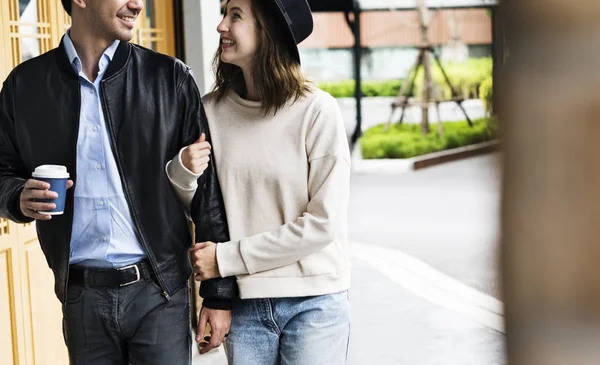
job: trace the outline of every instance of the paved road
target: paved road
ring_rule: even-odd
[[[419,171],[394,174],[353,174],[349,224],[351,241],[366,243],[368,247],[406,254],[463,283],[493,296],[499,296],[497,256],[497,247],[499,196],[499,175],[496,168],[499,156],[489,155],[443,165]],[[368,262],[355,253],[354,260],[352,297],[353,309],[353,332],[350,350],[350,365],[357,365],[367,363],[377,364],[452,365],[504,365],[504,336],[500,331],[487,327],[467,316],[470,306],[461,312],[448,308],[455,307],[452,292],[447,296],[429,295],[433,292],[444,290],[429,285],[426,280],[413,284],[420,274],[412,275],[410,269],[393,273],[393,266],[382,270],[379,263]]]
[[[497,262],[500,176],[497,167],[500,161],[498,155],[486,155],[413,172],[394,174],[353,174],[349,221],[351,240],[395,248],[412,255],[471,286],[499,298],[498,266]]]

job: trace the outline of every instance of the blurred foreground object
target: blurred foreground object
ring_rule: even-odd
[[[600,153],[600,23],[600,1],[567,0],[504,0],[501,4],[502,17],[505,24],[507,57],[500,87],[499,112],[504,135],[504,173],[502,227],[504,298],[506,305],[508,360],[510,365],[598,364],[600,360]]]

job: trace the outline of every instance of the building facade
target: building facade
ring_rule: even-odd
[[[404,79],[416,61],[418,50],[414,47],[421,43],[421,37],[417,11],[397,11],[367,11],[361,14],[361,42],[362,46],[361,71],[364,80]],[[353,78],[353,51],[354,39],[343,13],[315,13],[314,18],[314,33],[300,45],[303,69],[311,77],[319,81],[336,81]],[[434,9],[430,11],[431,23],[429,33],[430,41],[436,48],[440,56],[447,61],[462,60],[469,58],[491,57],[492,30],[491,17],[485,9]]]

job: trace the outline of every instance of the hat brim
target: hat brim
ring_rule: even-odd
[[[294,17],[293,21],[288,14],[281,1],[277,0],[271,0],[272,9],[276,20],[281,29],[285,30],[286,35],[285,39],[289,49],[293,57],[299,64],[301,64],[298,44],[305,40],[312,32],[313,26],[312,12],[306,0],[299,0],[297,7],[293,9],[294,13]],[[299,19],[303,19],[304,23],[298,24]],[[298,39],[293,28],[293,26],[298,34]],[[295,20],[297,24],[291,24]]]

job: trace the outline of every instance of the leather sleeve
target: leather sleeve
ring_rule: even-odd
[[[17,223],[27,223],[33,221],[33,219],[26,217],[21,213],[19,203],[20,195],[23,189],[29,173],[24,167],[19,155],[15,128],[14,111],[14,101],[13,97],[14,87],[13,75],[11,73],[4,83],[0,95],[0,216],[11,220]]]
[[[211,157],[211,163],[198,180],[198,188],[192,201],[190,215],[195,225],[195,232],[196,242],[211,241],[215,243],[229,241],[229,235],[226,214],[221,190],[219,185],[215,163],[215,159]],[[233,300],[239,296],[236,277],[228,277],[202,281],[200,288],[200,295],[204,300],[203,305],[209,308],[220,309],[230,309]],[[211,143],[211,138],[207,120],[201,101],[200,96],[192,77],[189,78],[194,85],[188,86],[188,102],[192,104],[186,108],[192,113],[186,118],[194,118],[200,125],[200,133],[205,133],[207,142]],[[211,153],[219,153],[213,149]],[[192,139],[191,144],[196,140]]]

